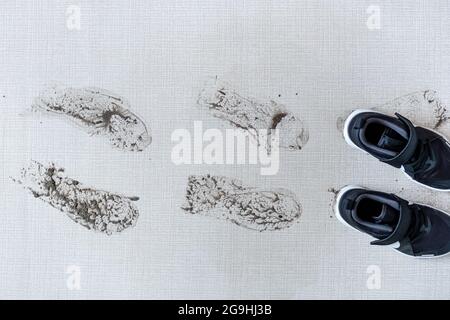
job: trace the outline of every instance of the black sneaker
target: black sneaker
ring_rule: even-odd
[[[348,144],[368,153],[381,161],[403,170],[413,181],[437,191],[450,191],[450,146],[448,141],[441,135],[432,130],[414,126],[409,120],[397,113],[395,118],[378,112],[367,110],[356,110],[346,119],[344,127],[344,137]]]
[[[447,254],[450,250],[450,216],[444,212],[429,206],[411,203],[392,194],[373,191],[353,186],[347,186],[340,191],[337,197],[335,212],[337,217],[342,223],[378,239],[370,243],[374,245],[383,245],[390,246],[402,253],[413,257],[435,257]]]

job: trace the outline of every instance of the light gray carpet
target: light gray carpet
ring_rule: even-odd
[[[450,13],[448,1],[265,1],[126,1],[122,2],[82,0],[76,2],[80,11],[80,30],[70,19],[73,14],[72,1],[50,1],[20,2],[3,0],[0,5],[0,108],[1,112],[0,157],[0,298],[162,298],[205,298],[365,299],[448,298],[450,294],[450,258],[416,260],[398,254],[391,249],[370,246],[368,237],[348,229],[337,221],[331,209],[333,194],[329,189],[355,184],[398,193],[409,200],[447,205],[450,195],[436,195],[414,185],[400,172],[348,147],[337,128],[337,118],[358,107],[374,107],[406,94],[430,89],[438,91],[443,101],[450,101]],[[198,96],[210,79],[217,76],[232,84],[241,94],[263,101],[275,100],[297,115],[309,127],[309,141],[301,151],[281,151],[279,173],[273,176],[262,176],[258,165],[174,165],[171,160],[171,134],[177,129],[193,130],[193,121],[203,121],[204,127],[225,129],[231,126],[197,107]],[[63,121],[25,112],[41,90],[52,83],[74,87],[101,87],[127,98],[131,107],[151,127],[152,143],[142,152],[123,152]],[[73,222],[62,213],[35,198],[10,179],[31,159],[64,167],[68,176],[91,186],[141,198],[136,204],[141,212],[136,226],[112,236],[90,231]],[[207,173],[237,178],[249,185],[268,190],[284,188],[293,192],[301,202],[302,214],[298,222],[288,229],[260,232],[243,228],[224,220],[186,214],[182,209],[188,175]],[[368,18],[378,10],[373,5],[380,5],[380,28],[373,29],[373,19]]]

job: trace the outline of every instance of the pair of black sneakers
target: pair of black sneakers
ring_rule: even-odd
[[[341,222],[376,239],[370,244],[390,246],[404,254],[416,257],[435,257],[444,255],[450,252],[450,216],[441,210],[425,205],[409,202],[395,195],[369,190],[354,186],[347,186],[340,191],[337,197],[335,213]],[[344,129],[344,137],[348,144],[367,153],[392,166],[399,168],[414,181],[424,186],[437,191],[450,191],[450,144],[443,136],[432,130],[413,125],[409,120],[397,113],[395,117],[369,110],[356,110],[346,119]]]

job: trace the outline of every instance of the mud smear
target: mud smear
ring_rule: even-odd
[[[280,147],[293,150],[300,150],[306,145],[309,139],[309,131],[303,122],[283,106],[273,101],[265,102],[260,102],[248,97],[245,97],[233,90],[231,86],[226,83],[216,79],[212,85],[201,92],[198,101],[198,105],[208,109],[213,116],[226,121],[236,127],[247,131],[259,144],[263,143],[262,139],[270,138],[271,129],[278,129],[280,134]],[[265,137],[261,137],[258,130],[266,132]]]
[[[74,221],[88,229],[109,234],[120,232],[135,225],[139,215],[138,210],[132,202],[140,199],[136,197],[127,197],[104,191],[84,187],[79,181],[66,177],[64,169],[56,167],[53,163],[46,166],[33,160],[28,167],[22,169],[20,178],[12,180],[22,185],[36,197],[63,212]]]
[[[182,208],[187,213],[207,216],[229,221],[235,224],[245,228],[258,231],[277,230],[288,228],[294,224],[299,218],[302,212],[302,207],[300,203],[290,191],[282,189],[267,191],[246,186],[239,180],[221,176],[201,175],[189,176],[186,197],[186,201]]]
[[[117,148],[128,151],[143,151],[152,141],[151,135],[144,122],[136,115],[130,111],[128,102],[123,98],[115,94],[99,88],[76,88],[52,87],[43,91],[34,101],[32,105],[32,110],[58,115],[65,119],[70,120],[76,124],[83,130],[93,136],[102,136],[108,139],[111,145]]]
[[[414,125],[432,129],[437,131],[450,139],[450,130],[449,115],[446,107],[440,100],[436,91],[429,90],[412,93],[376,107],[370,109],[381,112],[386,114],[393,115],[397,112],[409,119]],[[353,110],[351,110],[337,118],[337,128],[342,134],[345,120]]]

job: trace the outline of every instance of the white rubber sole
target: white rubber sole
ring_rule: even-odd
[[[334,210],[335,214],[338,220],[344,225],[352,229],[360,232],[360,231],[349,224],[344,220],[340,212],[339,207],[340,202],[343,195],[348,191],[355,189],[366,189],[355,185],[347,185],[340,190],[337,195]]]
[[[386,116],[386,114],[377,111],[366,109],[357,109],[350,114],[345,121],[344,125],[343,134],[345,140],[347,144],[354,148],[359,150],[371,156],[368,152],[354,144],[349,135],[348,132],[350,122],[352,121],[354,117],[362,113],[368,112],[381,114]],[[437,192],[450,192],[450,189],[440,189],[434,188],[419,182],[415,180],[410,176],[406,173],[403,165],[400,169],[407,178],[411,181],[421,186]],[[442,137],[447,143],[450,147],[450,142],[443,136],[440,133],[428,128],[426,129],[431,131]]]
[[[347,144],[354,148],[362,151],[367,154],[369,154],[369,153],[359,147],[355,144],[353,142],[350,138],[348,131],[350,122],[352,121],[354,117],[362,113],[370,112],[373,113],[384,114],[380,112],[367,109],[358,109],[349,114],[344,123],[343,135],[345,140]]]
[[[344,220],[340,212],[339,208],[339,204],[343,195],[348,191],[355,189],[360,189],[369,190],[366,188],[354,185],[347,185],[341,189],[337,195],[336,200],[334,211],[337,218],[342,224],[353,230],[364,233],[352,226]],[[440,258],[445,256],[450,255],[450,252],[445,254],[436,256],[432,255],[412,256],[404,253],[398,250],[397,250],[400,244],[399,242],[394,243],[394,244],[386,246],[392,248],[398,253],[411,258],[429,259],[436,258]],[[421,204],[417,205],[421,205],[443,212],[450,216],[450,214],[434,207],[427,205]],[[371,237],[375,240],[377,238]]]

